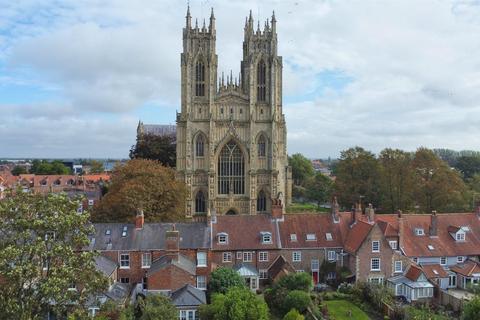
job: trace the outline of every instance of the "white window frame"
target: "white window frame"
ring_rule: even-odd
[[[445,266],[443,265],[447,265],[448,261],[447,257],[440,257],[440,265]]]
[[[94,200],[92,199],[88,199],[88,206],[93,206],[94,204]]]
[[[389,241],[389,243],[390,247],[394,250],[398,250],[398,242],[396,240],[393,240]]]
[[[306,241],[316,241],[316,235],[314,233],[310,233],[306,235]]]
[[[462,256],[457,256],[457,263],[463,263],[464,261],[464,257]]]
[[[198,275],[196,278],[196,288],[202,290],[206,290],[207,288],[207,280],[205,275]]]
[[[260,251],[258,254],[258,261],[261,262],[265,262],[269,261],[269,255],[268,251]]]
[[[237,251],[236,254],[236,259],[238,260],[242,260],[243,256],[243,252],[241,251]]]
[[[152,259],[151,253],[149,252],[145,252],[143,253],[142,254],[142,268],[150,268]]]
[[[402,273],[403,271],[403,264],[401,260],[398,260],[394,261],[394,272],[397,273]]]
[[[272,237],[271,233],[267,232],[262,234],[262,243],[265,244],[271,244],[272,242]]]
[[[381,259],[379,258],[371,258],[371,264],[370,264],[371,266],[370,271],[381,271]],[[377,261],[378,259],[378,268],[374,268],[374,261]]]
[[[295,234],[290,234],[290,241],[292,242],[296,242],[297,240],[297,235]]]
[[[330,233],[326,233],[325,236],[327,241],[332,241],[333,239],[332,234]]]
[[[301,262],[302,258],[301,260],[301,251],[293,251],[292,254],[292,262]]]
[[[337,261],[336,260],[336,252],[332,250],[329,250],[327,253],[327,257],[329,262]]]
[[[179,310],[179,320],[185,320],[196,319],[196,316],[197,310]]]
[[[456,241],[461,241],[459,242],[465,241],[466,234],[464,234],[466,233],[462,231],[458,231],[456,234],[456,238],[455,236]]]
[[[266,269],[259,269],[259,279],[268,279],[268,270]]]
[[[380,241],[376,240],[372,241],[372,251],[373,253],[377,253],[380,252]]]
[[[222,261],[223,263],[232,262],[232,253],[230,252],[223,252],[222,257]]]
[[[218,244],[228,244],[228,234],[224,233],[220,233],[219,235],[218,233]]]
[[[130,267],[130,254],[128,253],[123,253],[121,254],[120,255],[120,269],[129,269]],[[125,265],[123,264],[126,263]]]
[[[424,229],[420,228],[415,228],[415,232],[416,236],[424,236],[425,234],[425,233]]]
[[[252,252],[248,251],[244,251],[246,252],[243,252],[243,261],[246,262],[252,262],[253,260],[253,256]]]
[[[207,252],[202,251],[198,251],[196,255],[197,257],[197,267],[207,267]]]
[[[319,271],[320,263],[319,264],[319,259],[312,259],[311,262],[311,270],[314,271]]]

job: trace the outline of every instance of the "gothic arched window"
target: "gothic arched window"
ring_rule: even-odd
[[[195,155],[198,157],[203,157],[204,155],[204,153],[205,139],[203,134],[199,134],[196,139],[195,148]]]
[[[257,69],[257,101],[263,102],[266,101],[266,67],[265,63],[262,59],[258,64]]]
[[[245,166],[243,154],[239,147],[234,141],[229,141],[223,148],[220,153],[218,160],[218,194],[228,194],[231,192],[234,194],[244,194],[245,190]]]
[[[258,144],[257,142],[258,148],[258,156],[261,157],[265,157],[266,155],[266,140],[264,136],[265,135],[261,135],[258,140]]]
[[[196,79],[195,88],[195,95],[198,96],[205,96],[205,66],[203,62],[199,60],[196,64],[195,81]]]
[[[195,213],[205,213],[206,211],[206,202],[204,193],[201,190],[197,192],[195,199]]]
[[[267,209],[267,205],[266,207],[267,202],[266,201],[266,196],[263,190],[261,190],[258,195],[257,200],[257,211],[260,212],[265,212]]]

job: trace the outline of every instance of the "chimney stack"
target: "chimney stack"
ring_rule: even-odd
[[[353,226],[356,222],[356,210],[355,206],[352,206],[351,211],[351,222],[350,226]]]
[[[138,229],[142,229],[144,224],[144,215],[143,210],[139,209],[137,213],[135,219],[135,228]]]
[[[399,239],[398,244],[398,250],[402,250],[400,249],[403,248],[403,243],[404,225],[404,218],[401,210],[399,210],[397,211],[398,229],[398,235]]]
[[[282,203],[280,199],[272,199],[271,212],[271,214],[272,218],[277,219],[282,219],[283,217],[283,207]]]
[[[334,195],[333,200],[331,205],[331,209],[332,219],[334,223],[339,223],[339,218],[338,214],[339,210],[339,206],[336,195],[335,197]]]
[[[369,205],[367,209],[367,210],[366,214],[367,213],[368,220],[371,224],[372,223],[375,221],[375,211],[372,204],[370,202]]]
[[[179,251],[179,244],[180,238],[178,229],[177,231],[174,223],[171,230],[166,231],[166,250],[171,253],[178,255]]]
[[[431,221],[430,225],[429,232],[430,237],[436,237],[437,235],[437,212],[434,210],[431,215]]]
[[[362,206],[360,201],[358,201],[355,206],[355,221],[360,221],[362,214]]]

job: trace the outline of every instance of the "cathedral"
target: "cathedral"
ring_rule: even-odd
[[[186,24],[183,30],[183,51],[181,55],[181,112],[177,113],[176,142],[177,161],[176,166],[178,180],[183,180],[187,187],[186,216],[191,217],[231,214],[261,214],[270,212],[272,201],[283,204],[283,208],[291,202],[291,170],[288,166],[285,117],[282,111],[282,58],[277,55],[277,40],[275,15],[265,22],[262,31],[259,22],[255,29],[251,12],[245,22],[243,48],[243,59],[240,64],[240,74],[234,78],[232,72],[226,76],[217,72],[218,58],[216,51],[216,30],[213,9],[207,27],[205,23],[200,27],[196,21],[193,26],[189,8],[186,17]]]

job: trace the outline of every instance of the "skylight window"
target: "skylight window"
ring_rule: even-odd
[[[124,226],[122,232],[122,237],[126,237],[127,235],[127,226]]]
[[[433,273],[436,275],[438,275],[439,274],[437,270],[433,269]]]
[[[111,230],[110,229],[106,229],[105,231],[105,235],[111,235]]]
[[[295,234],[290,234],[290,240],[293,241],[297,241],[297,235]]]
[[[415,234],[418,236],[422,236],[426,233],[424,233],[424,229],[422,228],[416,228],[415,230]]]
[[[306,236],[306,240],[308,241],[312,241],[316,240],[316,235],[314,234],[307,234]]]
[[[433,245],[428,244],[430,245],[427,246],[430,251],[434,250],[434,249]]]
[[[326,233],[325,236],[326,236],[326,240],[328,241],[332,241],[333,240],[332,235],[331,233]]]

